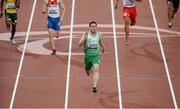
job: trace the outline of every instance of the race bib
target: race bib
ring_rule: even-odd
[[[58,14],[58,11],[55,9],[49,9],[49,14]]]
[[[88,46],[89,49],[97,49],[98,48],[98,44],[95,44],[89,43]]]
[[[55,14],[53,15],[59,14],[59,7],[57,6],[50,6],[48,10],[48,13],[52,15]]]
[[[14,9],[15,7],[15,3],[8,3],[7,5],[7,9]]]
[[[124,4],[125,6],[129,6],[134,5],[134,0],[124,0]]]

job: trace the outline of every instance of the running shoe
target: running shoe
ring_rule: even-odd
[[[53,49],[53,53],[52,51],[51,55],[56,55],[56,49]]]
[[[93,87],[92,91],[94,92],[92,93],[97,93],[97,91],[96,87]]]
[[[16,43],[15,39],[13,38],[14,39],[10,39],[11,44],[15,45]]]

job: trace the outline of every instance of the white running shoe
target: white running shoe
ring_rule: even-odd
[[[15,45],[16,43],[15,39],[14,38],[10,40],[11,42],[11,44]]]

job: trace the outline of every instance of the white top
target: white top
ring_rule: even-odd
[[[48,7],[48,16],[54,18],[60,17],[60,9],[59,4],[49,4]]]
[[[135,1],[133,0],[123,0],[123,6],[126,7],[134,7],[135,5]]]

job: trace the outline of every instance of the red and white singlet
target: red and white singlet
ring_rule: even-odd
[[[48,16],[54,18],[60,17],[60,10],[59,5],[57,0],[48,0]]]
[[[123,0],[123,6],[126,7],[134,7],[135,5],[135,1],[133,0]]]

